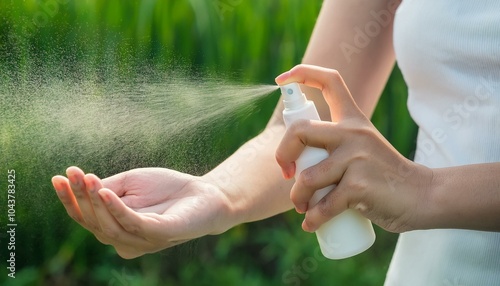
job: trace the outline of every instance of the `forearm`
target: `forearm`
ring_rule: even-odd
[[[470,229],[490,231],[500,231],[500,163],[490,163],[488,164],[479,164],[437,169],[434,169],[433,183],[428,193],[429,206],[422,206],[425,219],[423,228],[449,228]]]
[[[364,113],[370,117],[394,64],[394,55],[392,47],[392,23],[395,7],[400,2],[392,0],[358,0],[354,1],[326,0],[323,6],[302,63],[314,64],[337,69],[342,75],[352,92],[353,97]],[[247,143],[231,156],[204,177],[219,186],[226,194],[229,199],[236,223],[262,219],[292,208],[289,192],[293,182],[284,180],[275,158],[275,151],[285,131],[282,119],[283,106],[280,100],[265,131]],[[375,20],[372,12],[387,11],[387,25],[383,25],[378,33],[369,39],[369,44],[363,47],[356,47],[354,40],[357,26],[363,28],[370,22]],[[314,101],[322,119],[330,121],[330,112],[321,92],[304,86],[304,91],[310,100]],[[342,48],[346,43],[359,50],[347,57]]]
[[[370,118],[395,63],[395,59],[392,41],[393,21],[395,11],[400,2],[399,0],[325,0],[302,62],[306,64],[310,64],[338,70],[357,104],[366,116]],[[323,120],[329,120],[330,116],[328,107],[320,91],[304,86],[303,90],[309,98],[314,101]],[[332,114],[334,121],[336,114]],[[375,32],[370,33],[371,29]]]
[[[231,226],[241,223],[259,220],[278,214],[292,208],[292,204],[289,197],[289,191],[293,182],[284,180],[281,174],[281,170],[275,160],[275,151],[284,133],[285,129],[282,124],[277,123],[270,125],[260,134],[242,146],[231,156],[203,177],[221,189],[228,198],[230,213],[232,217]]]

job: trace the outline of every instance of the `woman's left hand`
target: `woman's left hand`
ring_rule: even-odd
[[[297,178],[290,195],[298,213],[306,213],[302,226],[304,230],[312,232],[325,222],[349,208],[358,210],[366,217],[379,226],[391,232],[402,232],[415,229],[424,228],[426,218],[425,211],[429,188],[434,174],[431,169],[413,162],[405,158],[385,139],[365,116],[357,106],[343,80],[337,71],[309,65],[299,65],[277,77],[276,82],[280,85],[296,82],[321,90],[329,106],[332,117],[338,122],[309,121],[305,120],[296,122],[286,132],[276,152],[276,158],[285,178],[293,178],[295,174],[295,162],[306,146],[325,148],[331,156],[316,165],[304,170]],[[332,184],[338,185],[318,203],[308,209],[308,203],[314,192]]]

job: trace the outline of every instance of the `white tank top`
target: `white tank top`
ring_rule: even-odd
[[[409,89],[408,107],[412,117],[419,127],[415,161],[430,167],[444,167],[487,162],[500,162],[500,0],[467,1],[463,0],[404,0],[397,10],[394,27],[394,44],[398,63]],[[401,234],[388,272],[385,285],[445,285],[500,285],[500,232],[488,232],[448,229],[413,231]]]

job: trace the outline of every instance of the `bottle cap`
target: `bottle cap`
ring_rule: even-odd
[[[297,109],[301,107],[306,104],[307,100],[305,95],[302,92],[298,83],[291,83],[286,85],[280,86],[281,92],[283,96],[284,100],[283,100],[285,108],[285,109],[290,110]]]

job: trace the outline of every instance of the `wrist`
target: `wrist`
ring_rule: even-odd
[[[214,232],[210,234],[220,234],[239,224],[246,222],[247,212],[243,202],[243,198],[234,194],[234,185],[231,189],[230,177],[223,176],[217,168],[202,176],[201,177],[202,180],[210,185],[214,192],[217,192],[220,197],[220,202],[218,222],[215,225]]]
[[[275,149],[283,135],[285,129],[278,121],[269,124],[263,132],[243,145],[232,155],[201,178],[216,188],[224,197],[225,206],[224,217],[226,215],[227,229],[239,224],[264,219],[285,211],[289,210],[292,206],[289,196],[289,191],[293,182],[284,180],[281,175],[281,171],[275,160]]]
[[[457,202],[451,196],[460,196],[458,189],[456,194],[451,194],[446,190],[448,189],[447,184],[450,175],[448,172],[450,168],[435,168],[437,169],[432,169],[433,173],[432,181],[429,188],[426,201],[428,212],[425,225],[425,229],[451,228],[455,228],[456,223],[460,215],[456,213],[456,206],[453,205]]]
[[[439,209],[436,205],[435,195],[437,187],[435,180],[435,170],[420,164],[414,163],[416,166],[416,171],[412,177],[414,178],[412,185],[415,187],[413,191],[416,195],[416,200],[412,199],[415,206],[412,217],[413,217],[412,223],[409,224],[411,230],[419,230],[435,228],[436,222],[436,217],[438,214]]]
[[[452,167],[432,169],[433,176],[427,192],[426,199],[422,205],[425,206],[425,213],[421,216],[424,218],[420,229],[435,229],[442,228],[467,229],[487,231],[499,231],[500,225],[498,222],[500,201],[498,194],[500,163],[485,163],[483,164],[467,165]]]
[[[422,219],[418,229],[433,229],[454,228],[456,227],[457,219],[460,215],[457,216],[454,197],[460,196],[458,190],[453,194],[450,193],[447,185],[450,178],[449,168],[427,168],[430,172],[432,174],[427,182],[427,186],[424,192],[424,199],[420,207],[421,211],[420,216]]]

